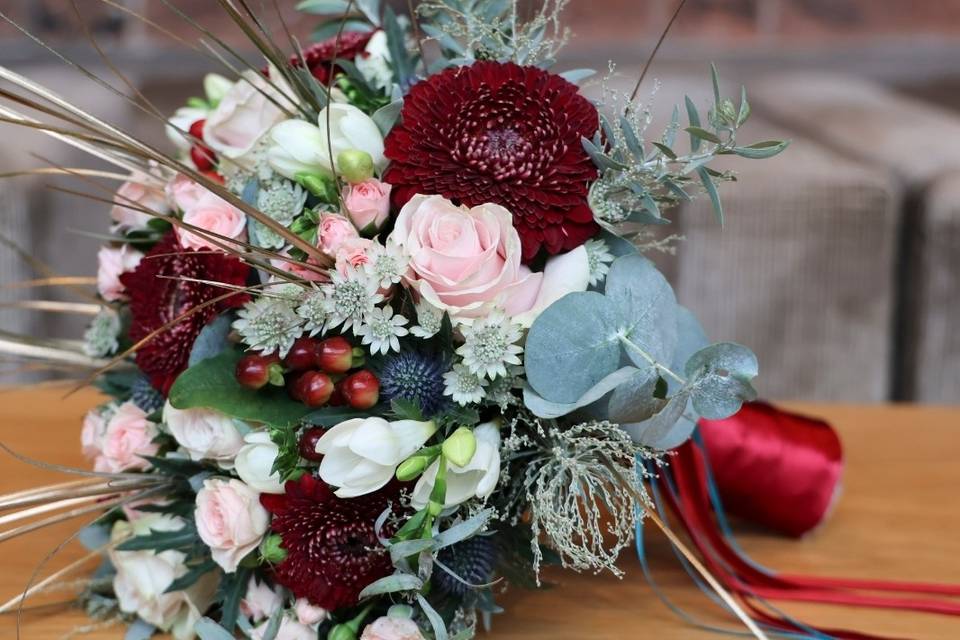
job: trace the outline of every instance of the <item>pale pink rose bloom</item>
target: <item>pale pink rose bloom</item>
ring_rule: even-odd
[[[114,198],[115,205],[111,209],[111,217],[118,227],[123,230],[142,229],[156,216],[131,207],[136,206],[160,214],[167,214],[169,209],[164,191],[158,188],[138,182],[129,181],[123,184],[118,190]]]
[[[345,276],[350,267],[358,269],[370,262],[369,249],[374,245],[374,241],[363,238],[354,238],[346,241],[341,244],[337,253],[335,265],[339,273]]]
[[[275,267],[305,280],[311,281],[322,282],[330,280],[323,269],[311,269],[298,262],[292,262],[276,258],[271,258],[270,263]],[[306,262],[309,264],[317,264],[312,258],[307,258]],[[280,255],[289,256],[288,250],[284,250]]]
[[[255,577],[251,576],[244,599],[241,600],[240,609],[255,624],[260,621],[270,617],[274,611],[283,607],[284,603],[280,593],[271,587],[265,582],[259,582]]]
[[[298,620],[301,624],[309,626],[317,625],[329,617],[329,612],[324,608],[313,605],[305,598],[297,598],[295,605],[295,612]]]
[[[283,618],[274,640],[317,640],[317,630],[290,618]],[[269,621],[267,620],[255,627],[252,631],[251,640],[263,640]]]
[[[103,299],[110,302],[114,302],[128,299],[124,287],[120,280],[120,276],[125,273],[134,270],[138,265],[144,254],[129,245],[125,244],[117,248],[105,246],[98,251],[98,260],[97,283],[98,291]]]
[[[92,459],[102,453],[101,444],[106,427],[106,422],[103,416],[99,410],[94,409],[90,411],[85,415],[81,432],[81,441],[82,451],[85,456]]]
[[[213,193],[207,192],[198,199],[191,208],[184,210],[183,222],[218,235],[210,239],[178,227],[177,232],[181,244],[186,248],[197,250],[207,248],[217,250],[224,250],[213,243],[225,243],[221,237],[246,241],[246,215],[240,210]]]
[[[383,616],[366,626],[363,631],[360,640],[425,640],[418,627],[412,620],[404,618],[394,618]]]
[[[196,496],[195,518],[199,535],[205,544],[210,547],[213,560],[228,573],[234,573],[240,561],[260,543],[269,526],[269,514],[259,503],[259,494],[238,479],[209,478]]]
[[[391,185],[375,179],[370,179],[348,187],[343,202],[346,216],[350,219],[358,230],[365,235],[373,235],[386,221],[389,216]]]
[[[178,174],[175,178],[168,183],[165,188],[166,195],[171,206],[181,211],[185,211],[195,208],[197,204],[204,195],[210,193],[208,189],[182,174]]]
[[[271,83],[258,72],[247,71],[242,77],[225,95],[214,110],[207,115],[203,137],[206,144],[219,154],[233,160],[237,160],[251,151],[258,140],[268,132],[273,126],[286,118],[286,114],[275,102],[289,107],[290,102],[275,90],[276,82]],[[272,78],[277,79],[281,74],[273,74]],[[273,102],[266,96],[273,96]]]
[[[343,243],[349,240],[359,238],[358,231],[348,219],[336,214],[323,214],[318,225],[318,248],[331,257],[335,257]]]
[[[152,441],[158,433],[156,425],[147,419],[147,414],[130,400],[118,406],[107,422],[101,441],[101,454],[95,459],[94,469],[99,472],[118,472],[140,469],[146,469],[150,463],[140,456],[155,456],[158,450],[158,445]]]

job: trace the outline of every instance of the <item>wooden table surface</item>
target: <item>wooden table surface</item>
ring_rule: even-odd
[[[843,494],[829,522],[806,539],[795,541],[745,529],[739,537],[741,544],[759,563],[787,572],[853,577],[960,582],[960,409],[895,406],[870,407],[789,405],[833,422],[843,438],[847,460]],[[494,634],[485,636],[496,640],[577,638],[604,639],[647,638],[691,639],[717,637],[685,624],[658,601],[644,581],[632,552],[624,555],[625,578],[549,572],[554,588],[535,592],[513,589],[501,598],[507,613],[494,619]],[[49,388],[0,390],[0,440],[25,455],[53,463],[84,466],[79,447],[80,417],[98,401],[93,392],[80,392],[63,400],[63,390]],[[908,638],[960,639],[960,618],[827,606],[780,603],[784,610],[808,622]],[[0,544],[0,600],[18,595],[36,565],[72,529],[62,526]],[[656,578],[676,602],[705,621],[733,626],[679,571],[664,541],[655,537],[651,550]],[[80,611],[55,605],[26,613],[20,636],[31,640],[54,640],[89,622]],[[0,493],[68,479],[5,457],[0,464]],[[14,638],[15,615],[0,615],[0,638]],[[59,567],[82,554],[75,543],[53,560],[50,567]],[[123,638],[122,627],[96,630],[79,638]],[[69,593],[46,593],[47,602],[67,600]]]

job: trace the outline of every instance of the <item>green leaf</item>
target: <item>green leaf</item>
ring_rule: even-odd
[[[626,164],[621,163],[606,155],[590,140],[586,137],[582,137],[581,142],[584,149],[598,168],[602,170],[612,169],[615,170],[624,170],[628,168]]]
[[[297,10],[307,13],[319,15],[324,15],[343,14],[351,4],[346,0],[304,0],[295,6]]]
[[[372,120],[376,123],[382,134],[386,136],[396,123],[400,115],[402,107],[402,100],[396,100],[380,108],[371,116]]]
[[[422,421],[425,419],[419,406],[413,401],[402,398],[396,398],[391,401],[391,410],[398,420],[405,420]]]
[[[596,71],[594,69],[584,68],[574,69],[560,73],[559,75],[569,82],[576,84],[585,79],[595,75]]]
[[[706,167],[701,166],[697,170],[698,175],[710,199],[716,219],[722,228],[724,224],[724,216],[722,204],[715,184],[711,176]]]
[[[192,566],[187,565],[188,569],[187,573],[176,579],[168,586],[164,593],[168,593],[185,590],[194,584],[204,575],[218,568],[215,562],[211,558],[207,558],[198,564]]]
[[[191,349],[187,365],[192,366],[205,359],[217,355],[222,352],[229,346],[228,337],[233,319],[233,315],[228,313],[220,315],[202,329],[194,343]]]
[[[356,0],[356,6],[373,25],[380,26],[380,10],[381,0]]]
[[[467,520],[452,526],[436,535],[433,539],[435,548],[440,549],[453,545],[480,533],[483,528],[491,519],[494,513],[492,509],[484,509]]]
[[[641,161],[645,155],[643,146],[632,125],[626,117],[621,116],[620,121],[620,126],[627,147],[636,160]]]
[[[233,350],[228,350],[212,358],[206,359],[189,368],[177,378],[169,393],[168,401],[177,409],[201,408],[213,409],[233,418],[276,426],[292,426],[299,422],[312,411],[308,407],[289,398],[284,389],[270,385],[259,390],[248,389],[240,385],[235,378],[235,367],[243,353]]]
[[[687,380],[685,392],[689,394],[694,409],[702,416],[709,419],[722,419],[737,413],[744,402],[754,400],[757,395],[751,383],[758,373],[758,363],[755,355],[747,348],[734,343],[718,343],[697,351],[687,362],[685,369]]]
[[[711,63],[710,67],[712,84],[714,96],[715,105],[719,106],[721,101],[720,84],[719,76],[717,68],[715,64]]]
[[[630,378],[616,388],[610,398],[608,408],[610,421],[621,423],[630,423],[644,421],[654,415],[666,404],[663,399],[656,397],[657,384],[660,379],[658,371],[652,367],[641,371],[635,370]]]
[[[790,141],[768,140],[741,147],[734,147],[733,152],[739,156],[750,159],[764,159],[776,156],[789,146]]]
[[[342,32],[353,31],[369,32],[373,29],[367,21],[355,18],[345,20],[335,19],[325,22],[316,27],[310,37],[315,41],[323,41],[335,37],[338,32],[341,32],[341,22],[343,25]]]
[[[192,524],[175,531],[156,531],[152,530],[147,534],[135,536],[119,544],[116,548],[121,551],[132,551],[151,550],[159,552],[172,549],[180,550],[190,548],[200,542],[197,532]]]
[[[684,392],[674,396],[661,406],[658,412],[648,419],[637,423],[624,423],[620,425],[637,444],[656,448],[656,444],[666,437],[679,421],[688,402],[688,397]]]
[[[404,591],[417,591],[423,587],[423,581],[415,575],[403,573],[397,573],[377,580],[366,587],[362,590],[359,596],[361,600],[373,596]]]
[[[400,25],[392,8],[387,6],[384,15],[384,27],[387,37],[388,50],[390,54],[397,82],[404,90],[410,86],[414,71],[414,65],[406,49],[406,34]]]
[[[355,418],[362,418],[377,414],[376,409],[370,410],[359,410],[353,409],[348,406],[329,406],[313,410],[302,418],[304,423],[329,427],[338,424],[343,421]]]
[[[442,618],[437,612],[422,595],[417,593],[417,601],[426,616],[430,622],[433,629],[435,640],[448,640],[448,635],[445,623]]]
[[[651,143],[665,155],[672,160],[676,160],[677,156],[675,152],[669,147],[661,143],[655,142]]]
[[[721,140],[717,135],[698,126],[691,126],[684,129],[693,137],[708,141],[716,144],[720,144]]]
[[[221,603],[221,624],[227,631],[232,632],[235,628],[240,608],[240,603],[246,592],[251,571],[248,567],[239,566],[234,574],[226,574],[222,578],[218,595]]]
[[[184,458],[169,457],[171,458],[147,456],[140,456],[150,463],[154,470],[164,475],[184,478],[188,478],[197,474],[207,469],[202,463]]]
[[[524,404],[536,416],[547,419],[551,419],[563,416],[597,401],[621,385],[629,381],[638,371],[635,367],[623,367],[611,373],[602,379],[573,403],[558,403],[549,401],[540,396],[528,384],[523,388]]]
[[[193,630],[201,640],[235,640],[233,634],[228,631],[209,617],[202,617],[196,623]]]
[[[751,108],[747,99],[747,95],[745,86],[741,86],[741,97],[737,121],[737,125],[738,127],[745,123],[751,113]]]
[[[701,128],[701,121],[695,104],[689,96],[684,96],[685,104],[688,116],[690,127]],[[692,133],[691,132],[690,139],[691,149],[694,153],[700,148],[700,138]]]

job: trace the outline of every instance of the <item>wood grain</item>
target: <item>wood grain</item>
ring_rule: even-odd
[[[900,406],[791,406],[825,418],[836,426],[844,442],[847,461],[842,495],[828,524],[801,541],[787,540],[745,527],[738,528],[740,542],[756,561],[784,572],[960,583],[960,501],[956,498],[960,480],[960,409]],[[494,640],[667,638],[680,640],[717,637],[686,624],[658,601],[644,580],[632,554],[626,554],[622,564],[627,573],[625,579],[552,571],[546,575],[554,586],[534,593],[515,589],[499,597],[507,612],[494,618]],[[85,467],[78,447],[82,414],[98,401],[94,392],[82,392],[63,399],[64,389],[47,388],[0,390],[0,439],[20,453],[49,462]],[[877,610],[779,603],[785,611],[811,623],[851,628],[891,636],[943,640],[960,638],[960,619]],[[72,530],[62,527],[0,544],[0,599],[6,600],[21,591],[38,562]],[[675,602],[707,623],[735,627],[733,620],[723,615],[680,572],[664,540],[654,536],[651,550],[656,578]],[[54,607],[26,613],[21,631],[22,639],[54,640],[89,622],[80,610]],[[4,457],[0,463],[0,493],[66,479],[61,476]],[[75,542],[50,563],[43,575],[82,555]],[[0,616],[0,638],[15,638],[15,615]],[[93,640],[123,637],[122,627],[112,627],[81,636]],[[47,602],[69,599],[68,591],[44,595]]]

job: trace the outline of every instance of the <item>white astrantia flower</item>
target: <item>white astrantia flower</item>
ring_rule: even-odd
[[[443,311],[432,305],[424,300],[421,300],[416,306],[417,317],[418,325],[411,328],[410,333],[415,336],[425,339],[429,338],[437,334],[441,329],[443,317]]]
[[[475,320],[471,325],[465,325],[460,328],[466,342],[455,351],[463,357],[463,364],[474,374],[482,378],[492,379],[507,374],[506,365],[521,365],[519,354],[523,352],[523,348],[517,344],[522,336],[522,329],[515,324],[500,309],[496,309],[486,316]]]
[[[609,270],[609,265],[614,261],[615,257],[610,251],[606,242],[601,239],[590,239],[584,245],[587,253],[589,268],[589,286],[594,286],[604,280]]]
[[[231,325],[241,336],[250,349],[269,354],[276,352],[283,358],[298,337],[302,334],[304,321],[294,310],[293,306],[288,300],[262,296],[246,304],[238,313],[238,319]]]
[[[362,324],[356,327],[354,333],[362,338],[362,344],[370,346],[371,354],[381,353],[385,354],[392,350],[399,352],[400,347],[398,338],[409,334],[409,330],[403,326],[407,324],[407,319],[402,315],[394,314],[393,309],[389,307],[374,307],[365,317]]]
[[[307,199],[307,192],[298,184],[285,180],[275,180],[257,192],[257,208],[262,212],[273,219],[286,225],[292,223],[294,218],[302,212]]]
[[[338,271],[332,273],[331,282],[323,287],[325,295],[325,309],[328,315],[326,328],[329,329],[341,326],[344,331],[362,323],[367,316],[383,298],[378,292],[377,283],[360,271],[354,268],[348,268],[345,276]]]
[[[263,290],[264,294],[275,299],[281,299],[295,305],[301,304],[309,290],[305,287],[293,282],[276,279],[268,283]]]
[[[312,286],[307,292],[296,309],[296,313],[305,321],[304,328],[308,332],[311,337],[323,331],[325,325],[328,317],[326,298],[324,292],[320,289]]]
[[[382,290],[400,282],[407,270],[409,260],[402,248],[394,242],[388,241],[386,245],[375,244],[368,252],[369,262],[363,265],[364,272],[378,284]]]
[[[114,354],[119,349],[118,336],[121,330],[119,315],[109,307],[102,307],[90,324],[83,336],[84,340],[83,349],[84,353],[90,357],[101,358]]]
[[[457,403],[463,406],[474,403],[478,403],[484,398],[487,381],[474,374],[464,364],[458,363],[453,366],[452,370],[442,375],[445,384],[444,395],[449,396]]]

